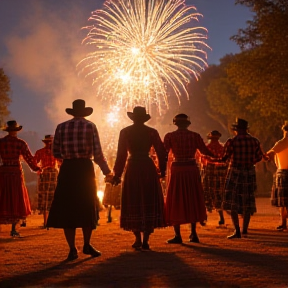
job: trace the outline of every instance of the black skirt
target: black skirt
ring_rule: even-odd
[[[97,190],[96,187],[95,175],[93,163],[90,159],[65,159],[60,167],[54,198],[52,203],[47,222],[47,227],[60,228],[78,228],[89,227],[95,230],[98,217],[96,197]]]

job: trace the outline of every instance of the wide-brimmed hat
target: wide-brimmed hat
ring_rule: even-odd
[[[222,135],[219,131],[215,130],[212,131],[207,134],[207,138],[210,139],[215,138],[219,139]]]
[[[52,142],[54,137],[52,136],[54,135],[46,135],[45,134],[44,139],[41,140],[45,143],[47,143]]]
[[[245,120],[240,118],[236,118],[236,122],[232,124],[232,127],[230,127],[234,130],[243,129],[248,129],[249,127],[248,122]]]
[[[22,126],[17,124],[18,123],[14,120],[9,121],[7,122],[7,126],[3,127],[2,130],[5,131],[9,132],[12,131],[20,131],[22,128]]]
[[[76,99],[78,100],[73,101],[72,106],[74,108],[66,108],[66,113],[77,117],[85,117],[91,115],[93,112],[93,108],[91,107],[85,107],[85,101],[81,99]]]
[[[183,124],[189,124],[189,125],[191,124],[190,119],[191,118],[187,115],[182,113],[181,114],[177,114],[173,119],[173,123],[174,125]]]
[[[144,122],[148,121],[151,117],[148,113],[147,115],[146,109],[145,107],[137,106],[135,108],[134,106],[133,112],[127,112],[127,116],[133,121],[139,121]]]

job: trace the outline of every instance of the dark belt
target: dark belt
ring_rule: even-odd
[[[249,170],[255,167],[256,166],[249,164],[250,165],[245,165],[239,164],[241,165],[231,165],[230,167],[235,169],[242,170]]]

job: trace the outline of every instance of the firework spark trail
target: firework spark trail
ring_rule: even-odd
[[[94,22],[94,25],[83,28],[90,29],[83,43],[90,46],[91,52],[76,65],[85,76],[94,78],[92,83],[97,86],[97,94],[109,102],[130,108],[136,105],[142,105],[149,109],[150,105],[155,104],[161,114],[162,108],[169,108],[168,94],[175,95],[180,105],[180,98],[184,95],[189,98],[186,86],[193,76],[197,78],[207,65],[206,59],[207,55],[205,51],[210,48],[205,42],[207,38],[207,30],[203,27],[194,27],[192,23],[198,20],[202,15],[196,12],[195,6],[186,6],[184,0],[112,0],[104,2],[103,9],[94,11],[89,19]]]

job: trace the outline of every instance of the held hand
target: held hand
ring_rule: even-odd
[[[117,176],[114,176],[111,182],[110,183],[114,186],[116,186],[120,184],[121,182],[121,178]]]
[[[111,182],[113,178],[113,174],[109,173],[111,174],[107,174],[104,179],[105,183],[111,183]]]

